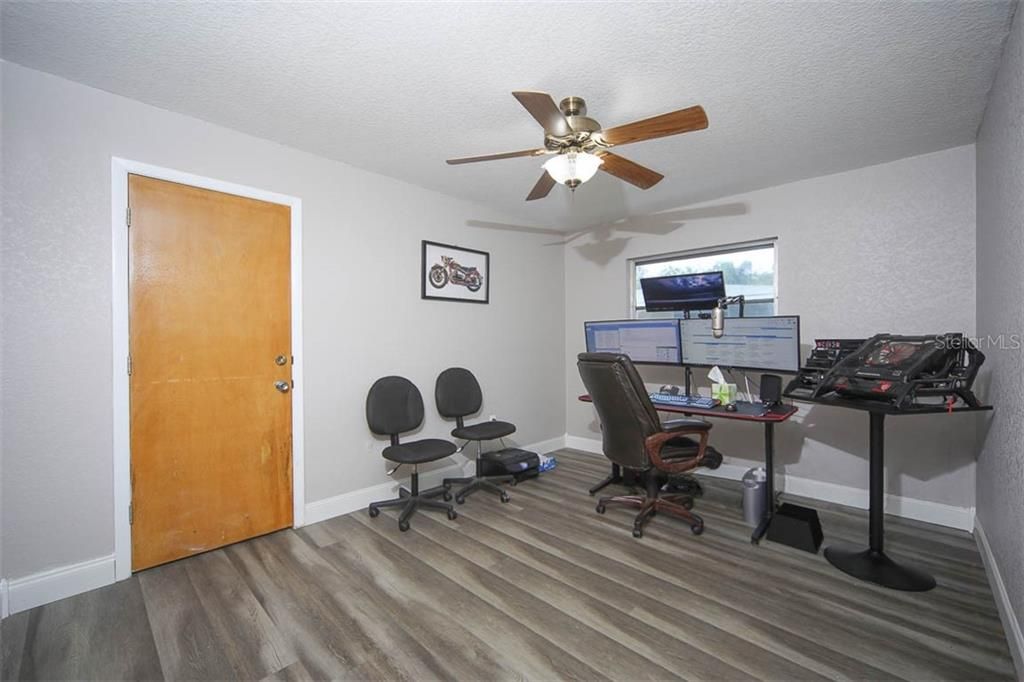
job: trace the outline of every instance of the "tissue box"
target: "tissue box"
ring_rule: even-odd
[[[716,383],[712,385],[712,393],[711,397],[718,400],[723,404],[727,404],[735,402],[737,394],[737,388],[736,384],[726,383],[728,384],[720,384]]]

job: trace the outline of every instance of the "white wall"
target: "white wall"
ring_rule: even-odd
[[[485,393],[484,415],[494,413],[518,423],[517,443],[531,443],[564,433],[563,259],[560,247],[543,246],[551,238],[467,227],[467,219],[509,222],[509,218],[475,205],[11,64],[3,64],[4,223],[2,265],[4,335],[2,353],[3,464],[2,501],[4,575],[11,579],[113,552],[112,456],[110,160],[113,155],[302,198],[304,218],[304,333],[306,432],[306,503],[387,481],[380,440],[368,433],[364,416],[365,392],[376,377],[393,373],[409,376],[421,389],[429,408],[422,435],[443,436],[451,429],[431,409],[433,380],[441,369],[457,363],[471,368],[480,378]],[[490,251],[493,280],[490,306],[420,300],[420,240],[425,238]],[[396,153],[382,140],[381,154]]]
[[[963,147],[721,199],[708,206],[743,205],[744,215],[693,220],[667,235],[639,235],[617,231],[566,248],[566,330],[567,428],[569,435],[600,439],[593,409],[575,399],[584,390],[575,365],[575,355],[584,349],[582,321],[628,317],[628,258],[778,236],[779,314],[801,314],[803,357],[815,337],[862,337],[882,332],[911,334],[975,330],[975,213],[973,145]],[[965,508],[974,507],[974,415],[890,418],[887,431],[887,493]],[[800,415],[776,430],[779,473],[867,489],[867,415],[832,408],[803,406]],[[718,420],[715,424],[711,442],[725,453],[727,463],[749,466],[763,459],[762,429]],[[641,372],[651,384],[682,383],[682,371],[645,368]]]
[[[1009,608],[1003,614],[1017,620],[1015,629],[1007,622],[1007,631],[1018,659],[1018,674],[1024,676],[1024,552],[1024,351],[1020,345],[1024,330],[1024,17],[1019,6],[977,138],[977,299],[978,333],[982,338],[1003,336],[1003,343],[986,344],[987,360],[981,380],[988,388],[984,395],[996,408],[989,425],[979,432],[980,453],[978,463],[978,521],[984,530],[1005,588]]]

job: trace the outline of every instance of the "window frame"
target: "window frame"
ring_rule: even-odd
[[[774,301],[774,314],[778,315],[780,306],[779,267],[779,246],[777,237],[766,237],[755,240],[702,247],[646,256],[633,257],[628,260],[629,315],[631,319],[645,319],[638,316],[642,312],[646,312],[646,308],[637,306],[636,300],[637,274],[637,266],[660,263],[697,257],[715,256],[766,248],[771,248],[773,252],[773,265],[774,281],[772,298],[747,299],[746,304]]]

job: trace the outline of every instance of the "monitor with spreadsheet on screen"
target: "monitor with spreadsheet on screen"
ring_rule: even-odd
[[[799,316],[776,316],[772,317],[759,317],[727,318],[723,337],[717,338],[713,337],[710,319],[679,319],[682,363],[686,365],[708,367],[716,365],[725,368],[796,373],[800,365],[800,349]]]
[[[680,355],[679,328],[676,319],[652,320],[589,321],[584,323],[587,352],[605,352],[626,354],[634,363],[645,364],[680,364]]]

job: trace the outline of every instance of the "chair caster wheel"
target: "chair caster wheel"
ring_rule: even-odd
[[[503,493],[500,495],[500,499],[501,503],[507,503],[510,501],[510,497],[507,493]]]
[[[380,512],[378,508],[373,506],[369,506],[368,509],[368,513],[371,518],[374,518],[378,516]]]
[[[406,521],[400,521],[398,525],[399,525],[399,529],[401,532],[405,532],[409,530],[410,526],[410,524]]]
[[[455,502],[460,505],[465,503],[465,497],[457,495],[455,498]]]
[[[442,496],[442,499],[447,502],[451,500],[452,500],[452,494],[446,489]]]
[[[691,530],[695,535],[699,535],[703,533],[704,529],[704,523],[701,521],[691,525]]]
[[[636,527],[632,529],[632,534],[634,538],[642,538],[643,534],[643,530],[640,528],[636,528]]]
[[[458,516],[454,509],[450,509],[448,510],[447,511],[447,516],[449,520],[455,520]]]
[[[600,514],[604,514],[606,510],[606,508],[604,504],[599,503],[596,507],[596,512]]]

